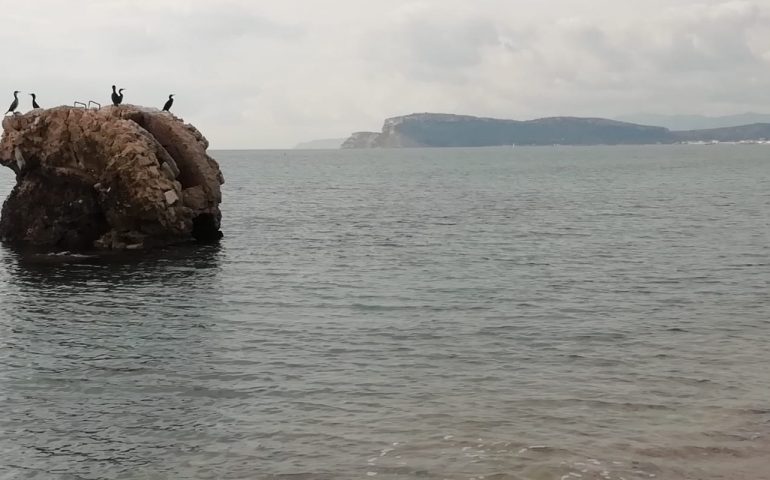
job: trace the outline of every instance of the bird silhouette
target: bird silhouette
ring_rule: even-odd
[[[174,94],[170,94],[169,97],[169,98],[166,102],[163,107],[163,111],[169,111],[171,107],[173,104],[174,100],[173,98]]]
[[[37,109],[41,108],[37,102],[36,101],[36,94],[34,93],[30,93],[30,94],[32,98],[32,103],[33,109]]]
[[[5,112],[6,116],[8,112],[14,112],[18,106],[19,101],[18,100],[18,95],[19,91],[14,91],[14,99],[9,108],[7,112]]]
[[[122,92],[126,89],[123,88],[119,89],[116,93],[116,86],[112,84],[112,90],[111,99],[114,105],[116,106],[121,104],[123,100],[123,96]]]

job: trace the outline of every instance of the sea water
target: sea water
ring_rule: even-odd
[[[219,246],[192,246],[125,257],[29,256],[0,247],[0,479],[60,478],[279,479],[767,479],[770,457],[770,145],[683,146],[324,151],[213,151],[224,172],[223,240]],[[0,194],[6,196],[14,183],[10,170],[0,172]]]

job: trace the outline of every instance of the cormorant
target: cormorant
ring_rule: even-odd
[[[17,95],[21,92],[17,91],[14,91],[14,99],[10,106],[8,110],[5,114],[9,113],[9,112],[13,113],[18,106],[19,101]]]
[[[169,110],[173,104],[173,98],[174,94],[170,94],[169,97],[169,98],[166,102],[163,107],[163,111],[169,111]]]
[[[119,105],[122,103],[123,97],[122,91],[126,89],[123,88],[119,89],[116,93],[116,86],[112,84],[112,92],[111,97],[112,101],[115,106]]]
[[[32,98],[32,105],[34,109],[38,109],[41,108],[37,102],[36,101],[36,94],[34,93],[30,93],[30,94]]]

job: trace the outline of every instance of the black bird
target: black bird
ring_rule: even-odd
[[[169,111],[171,107],[173,104],[173,98],[174,94],[170,94],[169,97],[169,98],[166,102],[163,107],[163,111]]]
[[[121,88],[116,93],[116,86],[112,84],[112,92],[111,97],[113,104],[117,106],[121,104],[123,99],[123,96],[122,92],[126,89]]]
[[[6,114],[10,112],[14,112],[17,107],[18,107],[18,103],[19,103],[17,95],[18,95],[19,91],[14,91],[14,99],[10,106],[8,110],[8,111],[4,113]]]
[[[32,98],[32,105],[34,109],[38,109],[41,108],[37,102],[36,101],[36,94],[34,93],[30,93],[30,94]]]

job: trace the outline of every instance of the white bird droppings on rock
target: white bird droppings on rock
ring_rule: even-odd
[[[175,191],[171,190],[164,192],[165,199],[167,204],[170,205],[174,205],[179,199],[179,198]]]

